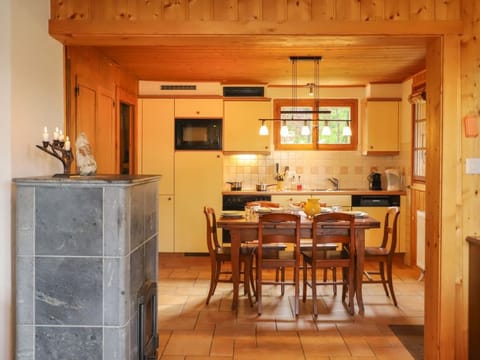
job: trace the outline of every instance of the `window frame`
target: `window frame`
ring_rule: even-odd
[[[426,179],[426,132],[426,124],[427,120],[426,109],[426,103],[427,102],[423,101],[412,104],[412,174],[412,183],[425,183]],[[419,163],[418,156],[420,156],[423,152],[423,159],[421,164]],[[422,137],[421,141],[424,146],[419,146],[419,138]],[[421,167],[423,175],[419,174],[418,169]],[[423,123],[423,132],[419,133],[421,129],[420,128]],[[423,117],[420,117],[420,113],[423,113]],[[424,107],[423,110],[419,108],[420,106]]]
[[[340,151],[348,151],[357,150],[358,140],[358,99],[353,98],[347,99],[319,99],[319,107],[350,107],[351,118],[350,121],[350,126],[352,133],[349,144],[319,144],[318,141],[321,127],[317,125],[319,121],[325,121],[322,119],[318,120],[318,118],[314,120],[314,125],[312,128],[312,144],[282,144],[281,139],[280,132],[282,121],[274,121],[273,128],[274,146],[275,150],[317,150]],[[292,99],[275,99],[273,103],[274,119],[281,119],[281,107],[292,107]],[[315,99],[296,99],[295,106],[301,107],[310,106],[313,108],[315,104]],[[313,114],[314,119],[319,114]]]

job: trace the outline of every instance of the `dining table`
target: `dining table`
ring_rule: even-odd
[[[240,264],[239,258],[241,243],[254,240],[258,237],[258,217],[246,217],[240,214],[237,216],[221,216],[217,221],[217,227],[230,231],[231,251],[231,258],[233,290],[232,310],[237,310],[239,298]],[[355,277],[355,294],[360,314],[364,312],[364,307],[362,293],[362,280],[364,268],[365,231],[371,229],[380,227],[380,221],[366,214],[362,216],[355,216],[355,238],[356,254]],[[307,239],[312,237],[312,222],[309,218],[302,217],[301,226],[301,237]],[[348,228],[348,222],[332,222],[327,224],[322,224],[323,228],[340,229],[344,229]]]

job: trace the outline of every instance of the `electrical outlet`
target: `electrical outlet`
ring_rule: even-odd
[[[466,174],[480,174],[480,158],[467,158],[466,161]]]

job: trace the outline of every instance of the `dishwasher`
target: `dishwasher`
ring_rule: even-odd
[[[376,246],[380,245],[383,237],[384,218],[388,208],[393,206],[400,207],[400,195],[382,195],[352,195],[352,211],[362,211],[367,213],[372,217],[380,221],[380,228],[376,229],[370,229],[365,232],[365,246]],[[397,252],[399,247],[399,241],[397,241]],[[398,225],[397,231],[400,227]],[[399,239],[398,234],[397,235],[397,239]]]

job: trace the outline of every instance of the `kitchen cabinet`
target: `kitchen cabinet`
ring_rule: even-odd
[[[367,99],[364,103],[364,107],[362,133],[362,155],[394,155],[399,153],[399,131],[400,109],[400,99]]]
[[[271,126],[272,122],[265,123],[269,128],[269,136],[259,136],[259,130],[261,123],[259,119],[263,118],[266,119],[271,118],[271,104],[270,100],[229,100],[224,102],[224,151],[241,152],[270,153],[271,147],[272,131]]]
[[[174,103],[172,99],[140,99],[138,103],[139,111],[140,132],[141,136],[139,140],[140,158],[138,163],[141,164],[139,172],[143,174],[158,174],[162,175],[160,182],[160,194],[172,195],[174,191],[174,182],[173,178],[174,170]]]
[[[175,251],[174,238],[174,204],[175,204],[173,195],[159,195],[158,200],[159,209],[159,213],[158,224],[159,222],[158,251],[161,252],[166,252],[170,253]]]
[[[368,215],[379,221],[380,221],[380,228],[376,228],[368,229],[368,231],[365,231],[365,247],[372,246],[378,246],[382,243],[383,233],[384,220],[387,209],[387,207],[358,207],[356,206],[352,209],[355,211],[362,211],[368,213]],[[398,241],[398,234],[397,239]]]
[[[191,98],[183,98],[179,99],[175,99],[175,118],[196,118],[194,117],[202,118],[223,118],[223,100],[219,98],[217,99],[209,99],[201,98],[203,99]]]
[[[207,206],[213,207],[216,211],[220,212],[222,208],[223,166],[223,154],[219,151],[175,151],[175,208],[174,212],[175,224],[175,252],[199,253],[208,253],[205,236],[205,220],[202,207]]]
[[[308,198],[312,197],[311,194],[298,195],[286,194],[283,195],[277,194],[271,196],[271,201],[277,203],[279,203],[281,207],[283,207],[288,208],[289,204],[296,204],[301,202],[305,202]]]
[[[336,194],[328,195],[318,195],[306,192],[305,194],[298,195],[296,194],[294,195],[286,193],[284,194],[276,194],[272,195],[272,201],[279,203],[283,207],[288,207],[289,203],[294,203],[305,202],[309,198],[318,198],[320,203],[324,203],[328,206],[339,205],[345,210],[350,210],[351,206],[351,195],[334,195]]]
[[[364,207],[356,206],[351,210],[359,211],[363,211],[367,213],[372,217],[380,221],[380,228],[376,229],[370,229],[365,232],[365,246],[379,246],[383,237],[384,218],[388,208],[388,206],[375,207],[369,206]],[[406,210],[407,210],[406,201],[406,196],[400,196],[400,213],[397,226],[397,243],[396,252],[405,253],[407,250],[406,246],[408,230],[408,225],[406,221],[407,217]]]
[[[174,252],[174,99],[139,99],[138,104],[138,119],[139,125],[138,154],[139,174],[157,174],[161,175],[159,183],[159,204],[158,219],[159,225],[158,248],[159,252]]]

